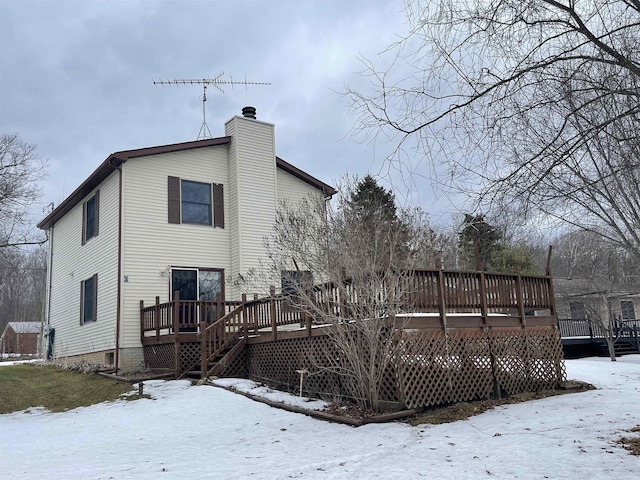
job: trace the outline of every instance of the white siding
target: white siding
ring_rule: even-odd
[[[122,291],[123,315],[121,341],[122,347],[140,346],[139,303],[141,299],[148,305],[154,302],[156,296],[160,296],[161,302],[169,301],[170,275],[160,274],[169,266],[212,268],[222,268],[228,276],[230,271],[230,226],[232,220],[228,207],[229,192],[227,162],[227,146],[211,147],[132,159],[123,165],[125,202],[123,221],[123,274],[127,279]],[[225,228],[202,225],[168,223],[168,176],[175,176],[186,180],[224,184]]]
[[[55,331],[54,356],[68,356],[77,355],[114,348],[115,342],[117,283],[118,209],[118,172],[114,172],[100,185],[99,208],[99,234],[82,246],[82,226],[83,202],[93,195],[95,191],[79,203],[54,226],[52,248],[52,268],[50,322]],[[81,282],[98,273],[96,321],[80,325],[80,306]]]

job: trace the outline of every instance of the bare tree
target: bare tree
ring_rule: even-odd
[[[30,221],[29,210],[40,195],[40,189],[38,183],[42,178],[44,173],[44,162],[36,155],[36,146],[25,143],[16,135],[5,135],[0,135],[0,249],[25,245],[42,244],[45,240],[33,232],[34,228]]]
[[[356,186],[348,185],[340,190],[344,192],[328,204],[308,199],[298,204],[281,206],[273,232],[266,242],[271,261],[270,268],[276,275],[288,271],[287,279],[296,278],[298,283],[294,287],[297,308],[321,324],[331,325],[333,353],[315,358],[311,374],[327,370],[338,374],[349,394],[363,406],[377,410],[381,408],[382,379],[394,361],[399,347],[397,332],[403,328],[395,321],[413,288],[411,271],[416,268],[433,267],[440,252],[433,246],[435,235],[428,225],[426,215],[418,210],[392,207],[368,204],[364,210],[356,201]]]
[[[502,210],[514,210],[528,217],[542,214],[594,233],[640,257],[640,207],[637,127],[640,117],[640,3],[636,0],[604,0],[600,2],[580,2],[573,0],[442,0],[434,2],[410,1],[406,4],[409,32],[387,51],[395,60],[384,70],[365,60],[371,86],[370,92],[346,91],[356,118],[355,134],[395,136],[398,155],[413,147],[434,167],[446,163],[449,183],[465,190],[476,189],[477,200]]]
[[[15,249],[5,249],[2,253],[2,262],[0,262],[0,332],[4,330],[7,322],[12,321],[38,321],[42,319],[43,315],[46,291],[46,248],[40,246],[26,251]]]

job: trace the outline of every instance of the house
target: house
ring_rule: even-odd
[[[35,355],[38,353],[38,347],[40,339],[42,325],[41,322],[8,322],[0,338],[0,353],[4,354]]]
[[[559,320],[558,324],[562,339],[563,348],[567,358],[598,354],[604,355],[633,353],[640,352],[640,322],[637,315],[637,310],[640,306],[640,290],[633,282],[600,284],[589,278],[558,278],[555,283],[556,302]]]
[[[632,321],[638,320],[637,311],[640,307],[640,288],[631,284],[606,286],[596,285],[591,279],[575,278],[555,278],[555,292],[559,319],[583,320],[588,318],[606,324],[617,320]]]
[[[177,291],[181,300],[207,301],[239,299],[241,292],[235,279],[258,267],[265,254],[263,239],[271,230],[280,201],[294,202],[310,195],[326,200],[335,193],[334,188],[277,157],[275,151],[274,125],[257,119],[254,107],[244,107],[242,116],[236,116],[225,123],[225,136],[216,138],[116,152],[108,156],[80,186],[37,225],[48,233],[49,242],[46,327],[55,333],[51,354],[55,357],[112,365],[117,370],[138,370],[145,366],[140,334],[140,305],[171,301]],[[280,285],[279,277],[270,283]]]

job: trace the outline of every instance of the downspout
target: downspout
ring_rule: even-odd
[[[54,229],[54,225],[51,224],[49,236],[49,245],[48,284],[46,314],[47,337],[46,348],[45,351],[44,333],[44,329],[43,327],[42,346],[45,360],[49,360],[53,350],[53,343],[50,337],[51,333],[50,322],[51,304],[52,282],[52,272],[53,250]]]
[[[118,373],[119,367],[120,334],[121,312],[122,277],[122,170],[121,164],[115,167],[119,173],[118,224],[118,245],[117,290],[116,324],[114,365],[116,374]]]

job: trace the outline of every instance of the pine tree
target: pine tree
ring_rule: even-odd
[[[465,214],[464,227],[459,234],[459,246],[465,255],[468,265],[477,268],[481,268],[477,263],[478,259],[481,263],[482,269],[486,270],[494,254],[500,250],[503,237],[502,232],[498,228],[488,224],[485,220],[484,215],[475,215]],[[476,245],[478,252],[478,258],[476,258]]]
[[[393,221],[397,219],[397,214],[394,194],[380,186],[377,182],[371,175],[368,174],[356,184],[355,189],[350,196],[349,205],[360,218],[362,221]]]

